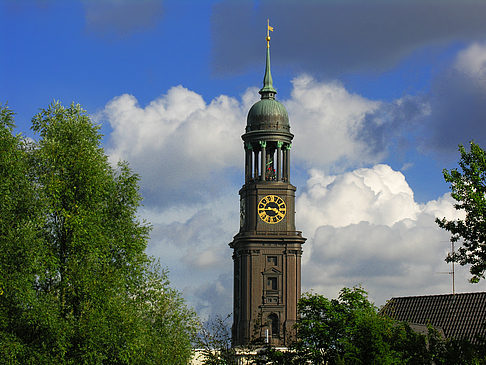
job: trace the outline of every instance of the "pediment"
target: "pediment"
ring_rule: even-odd
[[[276,268],[272,267],[273,268],[268,269],[263,272],[264,275],[269,275],[282,274],[282,272]]]

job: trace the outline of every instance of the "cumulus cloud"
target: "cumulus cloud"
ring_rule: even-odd
[[[219,315],[224,318],[233,312],[233,271],[229,271],[221,274],[215,280],[211,282],[196,288],[194,288],[193,295],[194,296],[195,308],[201,319],[203,322],[211,316]]]
[[[134,96],[125,94],[111,100],[97,118],[108,120],[112,128],[108,151],[112,160],[126,159],[142,177],[142,189],[146,207],[140,214],[154,225],[148,252],[160,259],[162,264],[168,267],[176,287],[182,288],[194,306],[210,311],[209,303],[214,302],[214,281],[221,273],[232,267],[231,253],[228,244],[238,229],[238,187],[242,185],[243,151],[240,136],[244,131],[247,110],[257,99],[257,88],[250,88],[238,99],[222,95],[206,103],[201,95],[177,85],[145,106],[140,106]],[[299,135],[295,156],[298,164],[325,167],[344,161],[349,166],[377,160],[385,151],[369,150],[358,132],[364,125],[367,113],[380,108],[382,104],[350,93],[339,82],[320,83],[307,76],[294,79],[292,97],[284,102],[290,113],[293,132]],[[319,195],[318,185],[325,185],[325,178],[319,170],[312,170],[308,184],[309,190],[299,201],[316,199],[315,193]],[[345,186],[337,181],[349,179],[349,187],[353,184],[353,177],[334,176],[334,187]],[[328,193],[326,206],[333,206],[332,198],[340,193],[336,190]],[[310,220],[304,231],[313,233],[321,223],[310,224]],[[376,169],[377,178],[369,175],[366,179],[379,180],[385,174]],[[326,211],[315,208],[316,215],[322,218]],[[389,187],[390,194],[396,193],[397,187]],[[356,172],[355,184],[363,172]],[[353,197],[358,199],[360,192],[358,187]],[[375,194],[370,187],[368,194]]]
[[[381,304],[393,296],[447,293],[451,290],[450,276],[443,274],[451,270],[443,260],[450,249],[449,234],[439,228],[434,221],[435,217],[462,218],[462,214],[454,209],[452,198],[448,194],[420,205],[415,201],[413,192],[402,173],[380,163],[370,168],[362,168],[335,175],[326,175],[322,170],[314,169],[309,172],[309,178],[296,202],[297,227],[308,239],[304,246],[303,266],[303,290],[313,290],[333,298],[342,287],[362,284],[376,303]],[[236,190],[216,200],[192,206],[182,204],[163,209],[145,208],[142,215],[151,219],[154,229],[149,247],[149,253],[160,258],[163,265],[169,268],[172,280],[177,287],[182,289],[186,298],[204,319],[211,314],[225,315],[231,312],[232,298],[232,251],[227,245],[239,228]],[[485,290],[484,283],[473,285],[467,283],[468,269],[456,266],[456,290],[461,291]]]
[[[305,227],[307,231],[314,232],[321,225],[329,225],[335,227],[342,227],[366,221],[372,224],[378,224],[391,225],[406,218],[415,219],[420,207],[414,200],[413,193],[401,172],[394,171],[387,165],[380,164],[370,168],[363,168],[333,176],[327,176],[320,170],[312,169],[306,187],[297,202],[297,209],[300,213],[297,218]]]
[[[324,167],[331,164],[347,168],[383,161],[391,150],[402,155],[406,150],[416,149],[421,153],[431,153],[441,160],[457,160],[457,144],[467,145],[469,141],[473,140],[481,145],[486,145],[486,84],[486,42],[469,44],[457,54],[452,63],[438,71],[431,82],[430,92],[413,95],[409,95],[387,102],[369,99],[351,92],[338,82],[317,82],[309,76],[301,76],[294,80],[291,100],[285,102],[289,110],[293,130],[303,145],[296,152],[300,163],[304,162],[309,167]],[[319,146],[318,151],[313,153],[314,146]]]
[[[451,270],[444,260],[450,246],[448,233],[438,228],[434,221],[435,217],[454,219],[464,217],[453,208],[452,198],[448,194],[424,204],[415,203],[413,192],[401,172],[392,170],[389,166],[380,164],[370,168],[363,168],[330,177],[319,170],[312,170],[306,186],[296,203],[298,229],[303,229],[310,239],[304,246],[303,266],[303,287],[334,297],[343,286],[363,285],[378,304],[383,304],[385,300],[395,296],[428,294],[450,292],[451,282],[449,278],[439,273]],[[460,291],[470,291],[484,288],[484,283],[478,287],[467,283],[468,276],[466,268],[457,268],[456,287]]]
[[[483,43],[474,43],[465,49],[458,53],[455,66],[459,70],[471,77],[472,81],[476,81],[482,88],[486,88],[486,83],[485,85],[486,77],[486,45]]]
[[[315,167],[329,169],[344,169],[376,163],[383,160],[391,147],[398,147],[406,145],[405,132],[409,132],[415,128],[418,122],[430,113],[430,108],[427,102],[420,97],[407,96],[388,102],[368,99],[360,95],[350,92],[339,81],[319,82],[308,75],[302,75],[292,81],[293,86],[290,99],[282,101],[288,109],[292,132],[297,136],[293,155],[297,160],[298,166]]]
[[[380,0],[320,1],[306,0],[294,1],[268,0],[258,4],[229,1],[222,1],[214,5],[212,18],[213,52],[213,67],[216,73],[232,73],[245,70],[260,62],[262,33],[267,18],[270,17],[275,26],[272,52],[278,62],[294,72],[306,71],[330,76],[357,71],[379,72],[391,68],[414,51],[427,46],[445,45],[450,42],[484,38],[486,2],[471,0],[414,0],[384,1]],[[238,32],[228,32],[227,29],[238,29]]]
[[[439,273],[450,270],[444,259],[449,249],[448,233],[439,229],[434,221],[435,217],[454,218],[457,214],[448,195],[422,204],[417,203],[404,175],[385,164],[377,164],[370,168],[363,167],[383,160],[394,138],[398,138],[408,124],[433,113],[436,106],[418,98],[406,97],[389,102],[368,99],[350,92],[339,82],[319,82],[309,76],[299,76],[294,81],[290,99],[282,101],[289,111],[292,131],[296,136],[291,162],[309,168],[305,183],[296,202],[297,227],[309,239],[304,246],[303,267],[303,288],[316,290],[328,296],[336,295],[342,287],[362,283],[379,305],[392,296],[450,292],[450,279]],[[240,136],[244,131],[247,110],[257,99],[257,88],[250,88],[239,98],[222,95],[207,102],[199,94],[178,85],[145,106],[139,105],[135,97],[125,94],[112,99],[100,114],[112,126],[108,150],[113,160],[126,159],[142,177],[142,187],[146,208],[140,213],[155,225],[148,251],[169,268],[173,282],[184,291],[185,298],[204,315],[211,313],[225,314],[231,311],[232,291],[232,254],[228,244],[238,229],[238,189],[243,182],[243,151]],[[481,45],[459,55],[455,67],[479,75],[482,71]],[[458,268],[456,287],[460,290],[476,290],[482,286],[467,285],[467,269]]]
[[[227,314],[231,312],[232,294],[232,274],[221,274],[232,270],[232,251],[228,245],[239,228],[238,198],[235,188],[231,193],[223,194],[218,198],[200,204],[177,204],[170,207],[146,207],[140,212],[142,217],[151,221],[153,229],[148,247],[148,254],[158,258],[163,266],[169,269],[171,280],[175,286],[183,291],[185,297],[201,316],[205,317],[210,314]]]
[[[234,192],[230,194],[224,194],[219,198],[200,204],[191,205],[182,203],[169,208],[146,208],[142,210],[142,216],[149,218],[154,226],[149,247],[150,253],[156,256],[163,257],[172,249],[180,253],[180,263],[186,265],[189,270],[207,270],[222,269],[227,264],[226,260],[230,260],[229,249],[228,245],[239,228],[238,196]]]
[[[381,225],[364,222],[343,227],[322,226],[316,232],[311,245],[311,256],[303,265],[303,286],[334,297],[342,286],[363,285],[377,304],[383,304],[386,299],[396,296],[445,293],[450,291],[450,280],[437,273],[449,270],[448,265],[443,261],[448,248],[447,235],[439,231],[434,224],[432,215],[418,217],[418,220],[401,221],[391,226]],[[461,288],[465,287],[465,277],[455,279],[461,282]]]
[[[340,162],[344,165],[350,165],[363,164],[376,161],[382,154],[383,150],[373,153],[366,142],[361,140],[359,132],[362,128],[366,115],[379,107],[380,103],[348,92],[343,85],[338,82],[318,82],[309,76],[300,76],[293,80],[293,87],[290,99],[283,102],[289,113],[292,132],[298,136],[295,156],[299,163],[304,163],[308,166],[327,166]]]
[[[421,142],[424,149],[433,150],[442,154],[447,153],[457,155],[457,145],[462,144],[466,145],[470,140],[474,140],[481,145],[486,145],[486,102],[486,47],[486,43],[473,43],[458,53],[453,65],[443,73],[439,74],[433,82],[429,98],[431,115],[425,119],[426,124],[423,138]]]
[[[109,122],[112,128],[108,151],[113,161],[126,158],[142,177],[142,190],[149,204],[163,204],[168,205],[181,200],[193,204],[233,190],[234,185],[242,182],[243,151],[240,136],[244,131],[248,108],[258,99],[257,88],[250,88],[239,99],[222,95],[206,103],[200,95],[181,86],[176,86],[144,107],[139,105],[135,97],[127,94],[116,97],[108,103],[98,117]],[[299,166],[329,169],[338,166],[341,170],[380,161],[386,154],[390,142],[383,142],[383,136],[378,133],[365,132],[372,128],[393,130],[398,133],[397,125],[384,117],[380,110],[390,110],[389,103],[371,100],[350,92],[339,82],[319,82],[306,75],[294,78],[291,98],[283,101],[289,112],[292,130],[297,136],[293,156]],[[406,103],[399,100],[391,103],[396,115]],[[373,137],[381,141],[375,143]]]
[[[99,118],[107,119],[113,130],[108,151],[113,161],[126,158],[143,177],[142,185],[144,194],[152,203],[167,204],[171,202],[183,200],[189,202],[215,196],[219,194],[233,177],[235,172],[234,168],[242,166],[243,162],[242,143],[239,136],[245,125],[245,114],[242,108],[247,106],[230,97],[222,95],[206,103],[200,95],[181,86],[171,88],[166,94],[151,102],[145,107],[141,107],[134,96],[126,94],[116,97],[108,103]]]

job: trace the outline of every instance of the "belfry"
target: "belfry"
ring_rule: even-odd
[[[297,318],[297,303],[300,297],[301,281],[301,263],[302,245],[306,240],[295,228],[295,188],[290,181],[290,153],[293,136],[290,132],[289,118],[285,107],[275,99],[276,91],[273,86],[270,65],[270,41],[269,32],[274,30],[267,24],[267,43],[266,64],[263,87],[259,92],[261,99],[252,106],[248,114],[245,132],[242,136],[245,155],[245,182],[239,192],[240,198],[240,230],[229,245],[233,248],[234,274],[234,308],[232,334],[234,346],[245,346],[251,343],[267,343],[277,346],[287,346],[293,335],[293,327]]]

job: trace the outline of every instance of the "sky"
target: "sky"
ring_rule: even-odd
[[[169,270],[170,280],[202,318],[216,314],[224,316],[232,312],[232,253],[228,245],[239,228],[239,191],[244,181],[244,153],[242,141],[248,110],[259,98],[258,91],[262,86],[266,48],[266,19],[274,28],[271,41],[272,76],[278,99],[288,110],[292,134],[291,181],[296,187],[296,226],[308,240],[303,246],[302,289],[335,298],[341,288],[361,285],[378,307],[391,297],[448,293],[452,291],[451,266],[443,260],[450,249],[449,234],[438,228],[434,218],[461,219],[461,213],[455,210],[441,170],[457,167],[459,143],[466,145],[472,140],[484,147],[486,139],[486,2],[473,0],[300,0],[236,1],[136,0],[0,0],[0,103],[7,103],[16,113],[17,132],[31,138],[38,138],[30,129],[31,117],[54,100],[81,104],[101,128],[105,150],[113,163],[125,159],[139,176],[144,205],[138,214],[154,226],[147,250]],[[469,284],[468,268],[456,265],[456,292],[486,291],[486,283]]]

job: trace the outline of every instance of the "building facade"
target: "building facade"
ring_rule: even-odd
[[[269,38],[267,34],[267,48],[265,73],[263,87],[259,92],[261,99],[253,105],[248,114],[246,130],[242,137],[245,156],[245,182],[239,192],[240,198],[240,230],[229,245],[233,249],[234,271],[234,315],[232,333],[234,346],[246,346],[252,343],[269,343],[276,346],[287,346],[293,335],[293,327],[297,318],[297,303],[300,297],[301,283],[301,262],[302,246],[306,240],[295,227],[295,188],[290,181],[290,165],[291,143],[294,135],[290,133],[289,119],[285,107],[275,99],[276,91],[273,86],[270,65]]]

